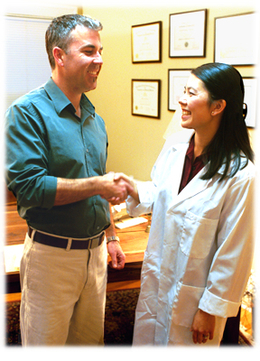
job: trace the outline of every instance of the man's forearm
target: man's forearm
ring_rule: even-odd
[[[75,179],[71,179],[57,178],[57,188],[54,206],[59,206],[76,202],[97,195],[100,187],[99,182],[100,182],[99,177],[90,177],[92,178]]]
[[[106,230],[106,235],[107,237],[116,236],[116,232],[113,216],[111,205],[110,206],[110,225]]]
[[[128,193],[133,191],[131,185],[121,179],[116,181],[114,179],[114,173],[111,172],[106,175],[80,179],[69,179],[57,178],[57,186],[56,195],[55,199],[54,206],[59,206],[76,202],[80,201],[93,196],[98,195],[107,200],[114,197],[120,202],[121,202],[127,198]]]

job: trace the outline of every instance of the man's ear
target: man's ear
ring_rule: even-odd
[[[55,63],[59,66],[63,67],[64,65],[64,56],[65,52],[60,48],[58,47],[54,47],[53,50],[53,56],[55,60]]]
[[[223,99],[221,99],[216,101],[215,100],[214,104],[212,112],[211,111],[212,116],[218,115],[219,114],[224,111],[224,110],[226,106],[226,101]]]

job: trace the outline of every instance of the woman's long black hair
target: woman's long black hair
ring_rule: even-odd
[[[232,177],[241,167],[241,151],[246,159],[245,167],[249,160],[253,161],[253,152],[251,147],[247,128],[245,122],[245,114],[243,114],[244,88],[243,80],[239,72],[233,67],[227,64],[221,63],[207,63],[195,69],[191,72],[203,82],[210,95],[210,102],[217,100],[224,99],[226,104],[219,128],[213,139],[204,151],[207,155],[208,169],[201,179],[209,179],[213,177],[224,164],[225,168],[221,180],[228,176]],[[234,167],[232,167],[232,172],[229,172],[231,161],[234,161]]]

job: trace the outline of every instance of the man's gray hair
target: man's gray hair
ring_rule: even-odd
[[[103,27],[100,21],[90,18],[92,17],[76,14],[72,14],[70,15],[64,15],[56,18],[52,21],[47,30],[45,36],[45,43],[48,56],[51,67],[53,70],[55,67],[55,62],[52,51],[53,51],[53,48],[57,46],[66,52],[71,40],[72,40],[71,33],[78,25],[83,26],[96,31],[102,31]]]

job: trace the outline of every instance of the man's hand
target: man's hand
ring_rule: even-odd
[[[195,315],[193,321],[190,331],[193,332],[193,341],[196,345],[196,343],[202,344],[200,343],[206,343],[208,339],[212,340],[214,336],[215,322],[215,316],[207,313],[199,309],[198,310]]]
[[[117,179],[115,179],[115,175],[112,171],[102,177],[103,185],[102,189],[100,192],[101,197],[104,198],[114,205],[122,203],[128,196],[132,191],[133,193],[133,186],[128,182],[121,178]]]
[[[125,256],[120,245],[118,241],[112,241],[107,244],[107,246],[108,252],[111,257],[111,261],[109,263],[110,267],[120,270],[124,268],[125,262]]]
[[[134,180],[123,173],[115,173],[114,176],[114,181],[117,182],[124,181],[129,186],[128,191],[128,195],[129,195],[135,199],[136,201],[140,202],[136,183]],[[108,200],[112,203],[116,200],[114,199],[113,199]]]

